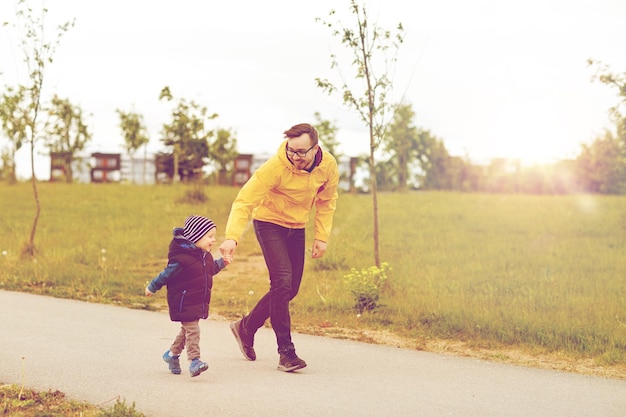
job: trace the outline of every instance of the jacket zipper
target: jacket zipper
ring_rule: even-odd
[[[205,282],[204,300],[206,300],[208,291],[208,280],[206,268],[206,256],[207,252],[203,252],[202,254],[202,258],[203,270]],[[207,304],[203,302],[202,304],[203,306],[203,313],[207,313],[208,315],[208,311],[205,311],[205,309],[209,310]]]
[[[185,297],[187,290],[183,290],[180,302],[179,308],[179,312],[182,312],[183,310],[183,306]]]

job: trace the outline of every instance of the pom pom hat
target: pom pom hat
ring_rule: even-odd
[[[198,242],[203,236],[216,226],[211,220],[205,217],[196,215],[191,215],[185,220],[184,227],[183,236],[190,241],[194,243]]]

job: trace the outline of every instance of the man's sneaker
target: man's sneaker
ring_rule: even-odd
[[[253,346],[254,342],[254,338],[249,336],[241,329],[242,323],[242,319],[234,322],[233,321],[230,325],[231,330],[238,344],[243,355],[247,360],[252,361],[256,360],[256,355]]]
[[[169,369],[171,373],[177,375],[181,374],[181,369],[179,359],[179,355],[173,356],[170,355],[170,351],[169,350],[165,352],[163,356],[163,360],[167,363],[168,363]]]
[[[208,369],[208,364],[205,362],[203,362],[198,358],[194,359],[193,359],[189,368],[190,373],[192,377],[195,377],[199,375]]]
[[[286,372],[291,372],[296,370],[301,369],[307,366],[305,361],[301,359],[296,355],[295,350],[284,354],[280,354],[279,364],[277,369]]]

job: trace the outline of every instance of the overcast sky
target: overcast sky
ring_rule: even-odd
[[[47,0],[49,35],[54,24],[76,18],[76,25],[64,36],[46,76],[45,98],[57,94],[82,108],[95,136],[87,152],[121,152],[123,142],[115,109],[140,112],[149,128],[151,150],[162,150],[159,131],[168,119],[172,104],[157,100],[161,88],[169,85],[174,97],[193,100],[220,115],[213,126],[234,129],[242,153],[274,153],[285,129],[299,122],[314,122],[314,112],[337,124],[343,153],[354,156],[368,151],[367,130],[353,111],[344,107],[339,96],[328,96],[314,84],[317,77],[340,83],[338,72],[330,67],[330,53],[346,58],[347,52],[315,17],[326,18],[333,7],[344,26],[355,27],[354,17],[349,11],[350,0],[297,1],[293,0],[240,1],[186,0]],[[435,1],[371,0],[366,4],[372,21],[389,30],[402,23],[406,31],[395,74],[392,101],[407,100],[416,112],[414,123],[442,139],[450,153],[478,160],[494,157],[517,157],[530,161],[577,156],[582,143],[588,143],[610,126],[607,109],[617,103],[616,93],[603,84],[590,82],[593,71],[586,63],[588,57],[605,62],[616,72],[626,72],[626,0],[439,0]],[[0,28],[0,85],[15,85],[26,78],[18,35],[10,26]],[[0,1],[0,20],[14,21],[14,0]],[[45,179],[49,174],[49,161],[38,157],[38,177]],[[24,149],[18,157],[18,172],[27,174],[30,170]],[[339,69],[350,77],[354,70],[346,64]]]

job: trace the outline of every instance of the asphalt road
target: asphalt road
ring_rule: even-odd
[[[183,374],[171,375],[161,357],[178,330],[178,325],[169,321],[167,314],[4,291],[0,291],[0,382],[22,384],[38,390],[59,389],[71,398],[111,407],[119,397],[149,417],[348,416],[491,417],[580,417],[626,417],[626,381],[607,379],[493,363],[478,360],[300,334],[293,334],[299,355],[307,361],[308,367],[293,374],[276,371],[278,358],[271,329],[260,329],[256,338],[257,362],[248,362],[242,356],[225,320],[201,320],[202,358],[209,363],[209,370],[194,379],[189,376],[187,359],[181,361]]]

